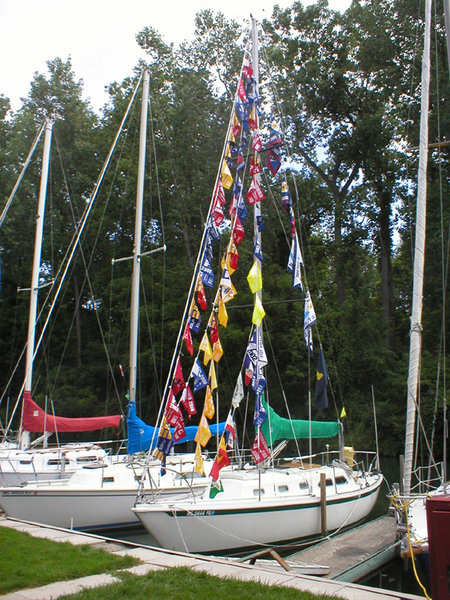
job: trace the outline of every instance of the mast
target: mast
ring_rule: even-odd
[[[138,335],[139,325],[139,308],[140,274],[141,248],[144,183],[146,152],[147,122],[149,89],[149,70],[145,68],[143,80],[142,102],[141,109],[138,174],[136,199],[135,222],[132,277],[131,292],[130,340],[129,349],[129,402],[135,402],[136,398],[137,368]]]
[[[259,82],[259,52],[257,21],[251,14],[251,28],[252,50],[252,56],[253,76],[255,80],[256,90],[258,94]],[[262,253],[261,236],[261,232],[259,227],[259,223],[261,219],[261,211],[260,202],[254,202],[254,243],[257,244]],[[257,331],[257,352],[259,355],[259,348],[263,341],[263,328],[262,323],[256,327]],[[256,290],[256,297],[262,306],[262,289]],[[255,106],[254,111],[254,116],[256,123],[257,130],[259,126],[259,121],[257,108]],[[254,261],[256,262],[259,272],[261,272],[261,261],[255,254]],[[261,178],[259,172],[254,176],[259,186]],[[255,150],[255,164],[257,153]],[[261,473],[259,470],[259,477],[261,477]]]
[[[259,87],[259,55],[257,21],[251,14],[252,34],[252,58],[253,74],[256,84],[257,92]],[[258,226],[261,215],[261,211],[260,202],[255,202],[254,207],[254,231],[255,241],[261,246],[261,232]],[[259,269],[261,270],[261,262],[258,257],[254,256]],[[262,300],[262,290],[258,290],[256,293],[260,301]],[[255,175],[258,185],[260,182],[260,175],[259,173]],[[258,126],[258,115],[255,107],[255,118]],[[262,336],[262,325],[260,326],[260,333]]]
[[[415,244],[414,255],[412,307],[411,313],[409,366],[407,388],[407,412],[405,442],[405,456],[403,480],[403,495],[410,495],[414,447],[414,437],[418,390],[422,335],[422,328],[421,321],[422,317],[426,220],[427,163],[428,159],[428,120],[429,98],[430,61],[431,0],[426,0],[425,9],[425,24],[424,47],[422,61],[421,90],[421,106],[419,152],[419,160],[417,192]]]
[[[33,365],[35,345],[35,336],[40,269],[42,245],[45,207],[48,178],[52,128],[53,124],[51,120],[46,119],[45,124],[44,146],[43,150],[41,175],[38,205],[36,217],[35,240],[30,292],[30,298],[27,343],[24,388],[24,394],[28,392],[31,396],[32,385]],[[28,431],[22,430],[21,424],[20,439],[20,447],[25,449],[29,444],[30,436]]]

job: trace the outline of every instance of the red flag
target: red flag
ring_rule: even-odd
[[[180,440],[185,437],[185,427],[183,418],[181,417],[177,422],[175,425],[175,429],[172,437],[174,442],[178,442]]]
[[[234,115],[231,130],[232,135],[234,139],[238,138],[242,128],[240,123],[236,115]]]
[[[213,344],[218,341],[219,337],[218,326],[217,316],[216,315],[212,315],[209,332],[210,336],[210,339]]]
[[[186,386],[182,393],[180,401],[184,408],[188,414],[189,418],[197,413],[194,398],[190,386],[186,384]]]
[[[250,176],[253,176],[262,172],[262,168],[259,162],[260,161],[255,162],[253,157],[251,157],[250,162],[250,168],[249,172]]]
[[[234,441],[236,437],[236,431],[234,421],[231,412],[230,413],[227,418],[225,426],[225,431],[227,432],[228,436],[227,443],[227,447],[232,448],[233,448],[234,444]]]
[[[259,427],[257,433],[255,440],[251,449],[251,453],[256,463],[262,462],[270,457],[270,451],[268,447],[267,443]]]
[[[186,344],[186,348],[190,355],[193,356],[193,346],[191,332],[189,326],[189,322],[187,322],[186,325],[185,331],[183,336],[183,340]]]
[[[249,59],[248,56],[244,56],[243,67],[243,72],[245,76],[249,79],[252,77],[253,73],[253,69]]]
[[[243,102],[247,102],[248,99],[246,93],[244,85],[242,81],[243,80],[240,80],[238,88],[238,94],[240,98],[241,98]]]
[[[259,202],[266,198],[259,184],[255,178],[253,178],[252,182],[246,195],[247,200],[250,204],[254,204],[255,202]]]
[[[226,199],[224,190],[222,182],[220,178],[219,179],[216,186],[215,195],[215,202],[216,206],[218,204],[223,205],[226,203]]]
[[[176,426],[179,420],[182,419],[182,415],[178,405],[176,399],[171,390],[169,396],[165,410],[165,416],[168,423],[173,426]]]
[[[215,481],[218,479],[220,470],[224,467],[230,464],[230,459],[229,459],[224,437],[222,434],[219,446],[218,451],[211,470],[210,474],[211,478]]]
[[[200,307],[203,311],[207,309],[207,304],[206,297],[203,284],[200,278],[199,279],[197,285],[197,302]]]
[[[233,235],[233,240],[237,247],[240,243],[241,243],[244,237],[245,233],[244,229],[240,220],[239,217],[236,217],[232,237]]]
[[[180,361],[179,357],[178,359],[177,366],[175,372],[175,374],[172,386],[172,390],[174,395],[176,396],[185,386],[185,382]]]
[[[262,148],[262,142],[260,137],[258,131],[255,130],[252,137],[252,149],[257,152],[259,152]]]
[[[239,254],[236,245],[233,243],[230,248],[230,250],[228,256],[229,261],[229,265],[234,272],[237,269],[239,260]]]

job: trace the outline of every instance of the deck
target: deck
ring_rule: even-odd
[[[397,538],[395,517],[387,515],[351,529],[343,533],[327,539],[308,548],[289,556],[289,566],[296,565],[322,565],[329,568],[329,572],[326,577],[337,581],[354,582],[378,568],[395,557],[398,552],[398,546],[400,542]]]

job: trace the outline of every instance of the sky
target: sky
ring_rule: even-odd
[[[177,44],[193,35],[195,14],[200,10],[208,8],[223,12],[225,16],[245,24],[251,14],[259,20],[270,17],[274,3],[283,8],[293,5],[293,0],[178,0],[0,0],[0,93],[10,99],[13,111],[21,107],[20,97],[27,97],[34,72],[47,73],[46,61],[59,57],[65,61],[70,57],[76,78],[84,81],[84,97],[89,100],[97,113],[107,99],[104,87],[115,81],[119,82],[133,73],[133,68],[145,54],[136,43],[134,36],[146,26],[151,26],[159,32],[165,42]],[[329,7],[342,10],[348,7],[350,0],[329,0]]]

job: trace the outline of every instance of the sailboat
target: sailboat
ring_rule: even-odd
[[[157,438],[164,435],[164,431],[144,423],[136,414],[137,366],[140,265],[143,255],[141,251],[142,220],[150,72],[146,68],[136,86],[131,103],[142,82],[142,104],[141,109],[138,175],[136,199],[134,242],[132,259],[130,336],[129,349],[129,401],[127,418],[128,440],[128,453],[99,464],[87,465],[68,478],[55,481],[27,482],[20,486],[0,487],[0,507],[8,516],[78,530],[106,530],[139,526],[139,520],[131,510],[140,486],[146,493],[155,498],[169,497],[173,499],[200,494],[208,484],[208,468],[212,467],[212,461],[204,457],[206,473],[200,474],[194,471],[194,455],[187,453],[174,454],[164,457],[163,464],[158,456],[148,462],[140,459],[142,453],[155,447]],[[194,440],[197,427],[187,427],[176,438],[176,443],[184,443]],[[226,423],[217,423],[213,431],[220,435]],[[147,254],[166,250],[164,246],[150,251]]]
[[[444,424],[443,453],[443,463],[436,463],[432,455],[427,467],[415,467],[416,423],[418,417],[420,369],[422,342],[422,319],[425,252],[427,180],[428,146],[428,126],[430,62],[431,0],[425,0],[425,23],[424,46],[422,61],[420,131],[418,176],[413,275],[413,285],[410,334],[409,366],[407,385],[407,399],[405,449],[401,486],[395,485],[390,496],[399,523],[399,532],[402,538],[402,547],[401,552],[403,556],[428,555],[429,550],[426,502],[432,496],[447,496],[450,500],[450,484],[447,480],[446,461],[446,429]],[[446,422],[445,405],[444,397],[444,422]]]
[[[265,311],[262,297],[263,231],[264,225],[261,205],[265,198],[260,179],[263,151],[267,157],[266,165],[274,177],[280,168],[283,142],[278,124],[272,121],[269,128],[269,141],[264,148],[260,124],[258,42],[256,21],[252,18],[252,55],[245,52],[238,86],[197,262],[179,335],[186,346],[176,348],[172,362],[173,367],[161,409],[161,428],[184,429],[183,410],[189,414],[189,405],[185,400],[202,390],[206,393],[196,441],[197,471],[202,474],[201,449],[210,438],[209,422],[217,413],[215,407],[219,386],[217,373],[223,352],[220,336],[225,334],[228,321],[227,305],[237,293],[231,277],[237,267],[239,246],[245,234],[243,223],[247,215],[247,202],[254,210],[253,264],[247,278],[253,297],[253,315],[248,341],[225,426],[210,473],[210,482],[201,494],[181,499],[152,498],[141,489],[133,510],[149,533],[165,548],[191,552],[225,552],[308,539],[313,540],[324,534],[355,523],[367,517],[375,504],[383,479],[379,470],[375,453],[357,454],[343,444],[342,425],[339,421],[325,422],[311,420],[311,397],[309,403],[309,419],[303,421],[287,419],[277,415],[270,404],[266,374],[267,357],[264,344]],[[292,273],[294,289],[303,289],[305,305],[304,335],[309,356],[313,349],[312,330],[316,317],[310,293],[302,283],[303,262],[289,189],[285,179],[282,185],[282,203],[288,215],[291,234],[291,250],[287,254],[288,270]],[[220,277],[209,318],[195,357],[192,334],[201,334],[201,316],[197,304],[204,303],[204,288],[214,286],[213,243],[220,237],[227,197],[227,189],[231,195],[229,238],[220,268]],[[253,423],[256,435],[250,452],[246,454],[238,446],[235,413],[244,397],[243,375],[250,394],[255,397]],[[281,458],[281,454],[289,439],[309,439],[309,455]],[[312,453],[312,440],[338,437],[339,451]],[[322,361],[317,386],[321,401],[325,401],[327,376],[321,349]],[[182,363],[190,354],[192,358],[189,378],[184,379]],[[251,181],[244,199],[244,176],[248,173]],[[162,443],[158,451],[165,452]]]
[[[44,139],[39,196],[36,220],[34,251],[31,280],[27,339],[26,348],[25,378],[21,389],[22,405],[18,440],[13,442],[6,439],[6,433],[0,445],[0,485],[17,485],[28,481],[49,480],[69,477],[77,470],[88,464],[101,463],[106,459],[106,450],[95,443],[76,443],[55,447],[48,447],[46,443],[50,434],[56,432],[71,432],[92,431],[108,428],[118,428],[122,420],[122,415],[83,418],[70,418],[57,416],[45,413],[34,401],[32,397],[33,366],[36,349],[35,339],[43,231],[53,123],[50,119],[46,119],[37,138],[44,132]],[[42,433],[42,437],[30,443],[30,433]],[[42,447],[37,446],[41,442],[45,443]],[[5,428],[8,433],[10,424]]]

